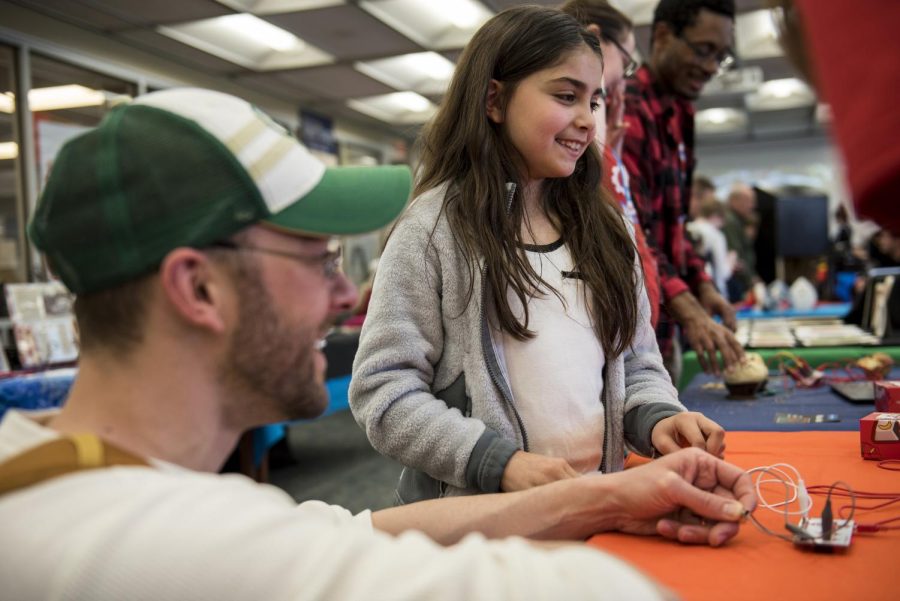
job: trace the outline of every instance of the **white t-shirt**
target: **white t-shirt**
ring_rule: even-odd
[[[573,468],[583,474],[599,469],[602,456],[604,433],[604,409],[602,404],[604,353],[593,327],[588,305],[584,296],[584,283],[574,271],[571,256],[566,246],[561,241],[550,245],[525,247],[525,254],[536,272],[561,295],[562,300],[551,292],[533,295],[528,302],[529,316],[528,329],[536,334],[532,339],[520,341],[503,331],[503,355],[514,400],[528,435],[529,451],[566,459]],[[518,298],[511,290],[507,296],[514,315],[521,321],[525,312]]]
[[[706,270],[713,280],[720,293],[726,293],[727,283],[733,273],[728,257],[728,251],[726,239],[721,230],[707,220],[699,218],[687,223],[687,230],[697,238],[700,243],[697,251],[702,255],[708,255],[710,260],[706,264]]]
[[[369,511],[353,516],[345,509],[313,501],[297,505],[283,490],[258,484],[243,476],[200,473],[156,461],[157,467],[110,467],[61,476],[0,496],[0,598],[19,601],[74,600],[103,601],[281,600],[530,599],[661,599],[660,593],[645,577],[623,562],[587,547],[571,546],[552,551],[536,549],[519,537],[491,542],[474,533],[452,547],[441,547],[417,531],[394,537],[373,530]],[[56,436],[56,432],[43,428],[16,411],[8,411],[0,425],[0,462]]]

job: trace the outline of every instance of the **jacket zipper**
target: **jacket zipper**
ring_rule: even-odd
[[[494,351],[491,336],[485,315],[485,306],[487,298],[486,283],[487,267],[482,272],[482,282],[480,316],[482,333],[482,346],[486,359],[487,369],[493,383],[497,388],[503,398],[512,409],[523,440],[523,450],[528,451],[529,446],[527,433],[520,415],[515,405],[507,383],[499,371],[498,363]]]
[[[492,339],[485,315],[485,307],[487,299],[486,279],[487,273],[486,265],[482,271],[480,316],[482,332],[482,346],[487,362],[487,368],[492,381],[504,399],[512,409],[522,437],[524,451],[529,451],[528,436],[521,417],[514,403],[508,384],[500,373],[493,347]],[[517,187],[515,183],[509,181],[506,185],[507,195],[507,214],[511,213],[511,207]]]

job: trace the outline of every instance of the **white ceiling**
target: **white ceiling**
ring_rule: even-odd
[[[472,15],[448,15],[457,25],[433,28],[434,16],[423,20],[418,0],[11,0],[30,9],[212,75],[234,81],[315,112],[390,128],[399,136],[410,138],[412,128],[429,116],[441,98],[441,81],[418,78],[399,56],[424,52],[433,65],[440,65],[441,57],[454,61],[473,30],[491,14],[517,4],[557,5],[560,0],[470,0]],[[698,109],[727,108],[744,115],[733,120],[738,130],[723,129],[722,114],[712,113],[712,119],[701,119],[701,132],[709,141],[721,138],[737,139],[791,132],[811,131],[819,127],[814,99],[803,89],[794,104],[780,97],[774,105],[767,105],[758,88],[763,81],[794,77],[774,40],[768,14],[762,11],[762,0],[737,0],[739,15],[736,28],[737,52],[743,73],[713,84],[698,102]],[[204,43],[194,39],[205,34],[206,20],[248,12],[288,33],[285,50],[273,51],[277,36],[260,35],[264,40],[225,39],[220,31],[213,31]],[[612,0],[614,4],[635,20],[638,47],[646,53],[649,37],[649,23],[656,0]],[[392,105],[412,101],[398,115],[391,116]],[[424,0],[434,8],[446,7],[448,0]],[[420,99],[396,92],[420,92],[432,105]],[[208,44],[224,39],[225,50],[221,52]]]

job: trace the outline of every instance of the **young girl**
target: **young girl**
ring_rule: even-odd
[[[597,39],[570,16],[549,8],[517,7],[496,15],[477,32],[463,53],[437,116],[423,134],[421,165],[413,202],[392,233],[381,259],[353,370],[349,399],[355,416],[376,449],[404,464],[397,497],[403,503],[446,495],[521,489],[588,472],[622,470],[625,444],[646,456],[695,444],[720,455],[724,433],[715,423],[683,409],[660,361],[629,229],[612,204],[601,198],[601,175],[593,113],[602,98],[602,61]]]

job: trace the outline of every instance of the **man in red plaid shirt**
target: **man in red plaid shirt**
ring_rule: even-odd
[[[704,270],[704,263],[684,234],[694,163],[694,109],[691,102],[699,96],[705,83],[733,61],[734,0],[661,0],[655,11],[652,29],[650,62],[639,69],[627,86],[625,123],[627,127],[622,157],[631,175],[633,197],[646,238],[653,248],[658,262],[664,310],[657,328],[657,339],[673,380],[677,385],[681,370],[680,349],[677,339],[677,326],[681,326],[704,371],[719,372],[718,350],[726,366],[736,363],[744,352],[732,333],[736,326],[735,310],[720,293]],[[710,315],[719,315],[727,328],[715,322]]]

